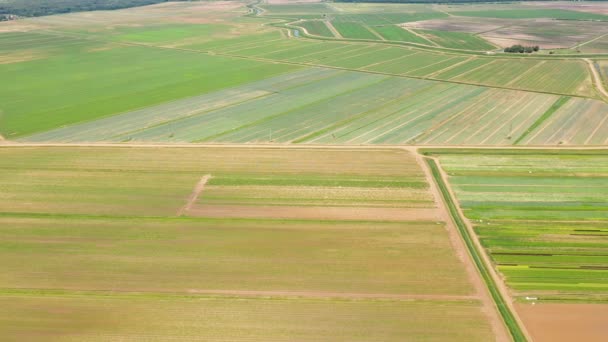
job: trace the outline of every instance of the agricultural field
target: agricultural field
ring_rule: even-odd
[[[98,19],[84,13],[78,13],[8,22],[0,24],[0,48],[3,52],[0,74],[7,79],[16,80],[12,86],[0,89],[1,104],[0,133],[5,139],[13,140],[60,128],[69,128],[140,110],[162,106],[243,86],[248,87],[260,81],[314,67],[342,68],[367,73],[378,73],[536,92],[597,98],[585,62],[573,60],[520,59],[465,55],[410,47],[384,44],[381,39],[396,39],[434,47],[459,41],[457,32],[451,32],[442,41],[394,26],[377,26],[344,21],[335,22],[344,35],[372,38],[379,43],[289,38],[284,31],[259,24],[260,18],[244,17],[234,4],[220,5],[180,3],[100,13]],[[213,19],[196,21],[196,13],[208,13]],[[328,29],[319,34],[330,34],[329,26],[318,26]],[[465,44],[478,44],[479,40],[472,40]],[[185,114],[165,113],[172,117]],[[206,137],[204,133],[199,133],[198,140]],[[329,77],[334,71],[325,69]],[[171,15],[163,17],[163,10]],[[301,92],[295,96],[308,96]]]
[[[604,144],[608,136],[608,121],[605,117],[606,104],[600,101],[488,88],[337,70],[312,68],[259,81],[248,85],[175,101],[77,125],[65,127],[20,138],[20,142],[193,142],[336,144],[510,145],[517,144],[548,145],[564,144],[587,145]],[[350,62],[355,64],[361,61],[353,57]],[[563,99],[571,100],[562,106]],[[590,119],[597,124],[589,126]],[[554,108],[557,102],[562,107]]]
[[[483,51],[496,49],[497,48],[480,38],[474,35],[460,32],[453,32],[432,30],[416,31],[439,46],[447,48],[471,50],[479,50]]]
[[[0,21],[0,75],[7,85],[0,88],[0,303],[0,341],[109,341],[246,341],[571,341],[575,337],[587,341],[604,341],[608,333],[602,323],[608,319],[608,195],[608,105],[601,84],[608,88],[608,5],[597,2],[547,2],[448,4],[369,3],[269,0],[254,3],[235,1],[168,2],[113,11],[80,12]],[[503,51],[513,44],[540,45],[540,51],[518,54]]]
[[[399,41],[410,42],[420,44],[429,44],[433,45],[433,42],[427,39],[421,35],[401,27],[394,25],[385,25],[383,26],[378,26],[372,27],[376,32],[381,35],[383,39],[391,41]]]
[[[305,29],[309,34],[314,35],[326,37],[335,37],[331,31],[328,27],[325,21],[317,20],[312,21],[304,21],[296,24]]]
[[[332,24],[342,37],[346,38],[357,39],[367,39],[374,40],[379,38],[365,26],[357,23],[349,22],[334,22]]]
[[[459,204],[497,270],[503,277],[513,296],[520,302],[517,307],[532,334],[540,340],[560,339],[557,335],[572,336],[574,329],[584,329],[588,341],[601,341],[607,332],[599,322],[606,319],[607,286],[608,282],[606,232],[608,228],[608,203],[607,196],[608,158],[605,150],[586,151],[568,150],[514,150],[458,151],[443,150],[430,152],[438,157]],[[564,327],[555,326],[555,320],[564,320]],[[529,301],[537,302],[535,307]]]
[[[189,147],[1,147],[0,174],[4,190],[0,199],[0,239],[3,270],[0,280],[0,301],[12,314],[2,316],[2,340],[19,340],[49,335],[59,340],[125,338],[159,340],[192,338],[241,340],[246,330],[248,340],[314,339],[348,341],[401,340],[403,336],[434,341],[446,339],[482,342],[497,334],[496,314],[473,282],[444,219],[414,154],[400,149],[340,149]],[[426,329],[427,323],[450,321],[440,329]],[[201,314],[214,319],[200,320]],[[365,324],[352,324],[364,318]]]

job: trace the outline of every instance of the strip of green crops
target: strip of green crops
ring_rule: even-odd
[[[523,133],[520,137],[515,140],[513,144],[516,145],[529,135],[531,132],[535,130],[544,122],[554,113],[566,103],[567,103],[570,97],[562,96],[539,118]]]
[[[439,167],[435,161],[431,159],[426,159],[427,163],[431,169],[434,178],[440,190],[451,215],[482,277],[486,283],[490,293],[495,302],[500,313],[510,333],[515,341],[526,341],[526,337],[521,330],[516,320],[496,286],[495,282],[490,275],[487,267],[480,256],[481,252],[476,249],[472,241],[465,224],[458,212],[456,205],[451,197],[446,185],[441,176]]]

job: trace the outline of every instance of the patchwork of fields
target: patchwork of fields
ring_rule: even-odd
[[[605,341],[608,287],[608,154],[608,104],[599,84],[608,78],[608,8],[605,4],[544,2],[496,4],[287,3],[283,0],[270,0],[254,4],[229,1],[173,2],[123,10],[74,13],[0,22],[0,75],[7,85],[0,88],[0,306],[0,340],[105,341],[109,340],[318,341],[555,341],[577,339]],[[541,52],[519,55],[503,53],[501,45],[541,45]]]
[[[608,159],[604,151],[558,151],[550,153],[546,151],[502,151],[441,153],[439,158],[467,218],[471,220],[476,232],[508,284],[517,296],[537,297],[542,301],[567,300],[595,301],[606,302],[608,290],[607,254],[606,233],[608,229],[608,186]]]
[[[401,340],[404,335],[431,341],[445,340],[486,341],[495,333],[493,308],[485,307],[458,253],[414,155],[403,150],[244,148],[147,148],[9,147],[0,149],[0,179],[4,187],[0,199],[0,254],[4,269],[0,278],[0,301],[11,315],[1,314],[2,340],[19,340],[48,335],[59,340],[125,338],[155,340],[198,338],[220,340],[248,339],[257,340],[296,338],[334,341]],[[441,325],[441,329],[428,329],[428,324]]]
[[[311,68],[252,83],[244,86],[184,99],[29,136],[19,140],[25,142],[187,142],[345,144],[500,145],[524,144],[541,145],[602,145],[608,138],[608,122],[604,113],[607,104],[594,100],[572,99],[563,104],[563,98],[552,95],[470,86],[329,69]],[[591,120],[597,123],[592,126],[587,125]]]

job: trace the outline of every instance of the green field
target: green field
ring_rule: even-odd
[[[516,144],[549,145],[562,144],[595,145],[604,143],[607,139],[608,123],[603,114],[607,104],[593,100],[573,99],[557,110],[545,115],[560,98],[559,96],[489,88],[343,71],[312,68],[279,76],[238,87],[146,108],[78,125],[71,126],[29,136],[19,140],[25,142],[153,142],[157,141],[178,142],[265,143],[271,142],[313,144],[390,144],[509,145]],[[364,53],[344,60],[352,65],[364,63],[370,54]],[[410,74],[429,69],[425,67],[413,68],[415,62],[423,63],[423,59],[412,59]],[[440,63],[451,63],[451,58],[433,65],[441,68]],[[397,61],[413,58],[393,56]],[[391,54],[391,50],[377,52]]]
[[[430,30],[418,30],[417,32],[438,45],[442,47],[455,49],[478,50],[483,51],[496,49],[497,48],[483,39],[475,35],[467,33]]]
[[[4,269],[0,278],[0,303],[12,313],[1,317],[2,340],[19,340],[48,335],[58,340],[123,338],[187,339],[191,336],[242,340],[240,332],[251,329],[248,340],[283,340],[286,336],[310,339],[320,334],[326,340],[400,340],[403,335],[429,340],[453,339],[467,341],[483,341],[493,334],[486,313],[449,238],[423,174],[413,155],[403,150],[244,148],[28,147],[0,148],[0,176],[4,190],[0,199],[0,254]],[[449,324],[438,330],[419,326],[419,320],[427,322],[450,320]],[[203,174],[211,176],[203,190],[190,197]],[[371,315],[364,324],[352,325],[352,321]],[[202,314],[210,319],[193,321]],[[248,313],[256,312],[255,323]],[[311,324],[302,325],[301,317]],[[113,320],[123,315],[131,318]],[[22,318],[35,317],[35,322]]]
[[[305,22],[297,23],[297,25],[306,29],[309,34],[326,37],[334,37],[333,33],[331,32],[327,26],[324,21],[303,21]]]
[[[368,39],[375,40],[379,38],[369,30],[364,25],[352,22],[335,22],[331,24],[336,28],[336,29],[344,38],[361,39]]]
[[[372,28],[381,35],[384,39],[392,41],[401,41],[421,44],[426,45],[433,45],[433,43],[422,36],[417,35],[412,32],[397,26],[393,25],[387,25],[383,26],[376,26]]]
[[[492,257],[498,270],[506,277],[507,284],[520,296],[533,296],[545,300],[570,300],[605,301],[607,272],[606,241],[608,203],[605,195],[608,190],[604,185],[608,174],[608,160],[604,151],[584,153],[566,151],[546,154],[541,151],[521,152],[498,151],[485,153],[467,152],[452,153],[445,151],[439,153],[442,166],[449,175],[449,180],[466,215],[473,225],[482,243]]]
[[[33,58],[19,63],[0,64],[0,73],[4,78],[15,80],[11,87],[3,87],[0,91],[1,106],[3,114],[0,118],[0,133],[8,139],[61,126],[94,119],[130,110],[254,81],[296,69],[296,67],[282,64],[272,64],[249,60],[242,60],[167,49],[154,49],[137,46],[108,45],[77,38],[66,39],[60,36],[41,34],[6,34],[0,34],[1,50],[16,54],[20,52],[25,56],[34,54]]]

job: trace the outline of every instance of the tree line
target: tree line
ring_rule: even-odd
[[[519,44],[517,44],[510,47],[506,47],[503,52],[510,53],[530,53],[539,51],[539,46],[523,46]]]
[[[148,5],[165,2],[169,0],[6,0],[0,2],[0,20],[11,20],[20,17],[29,17],[65,13],[85,11],[104,10],[109,10]]]

